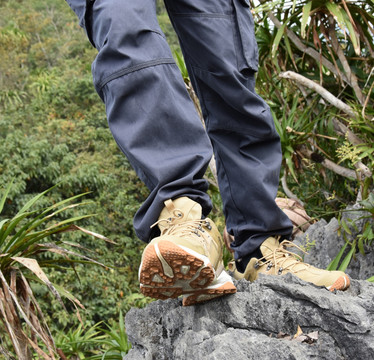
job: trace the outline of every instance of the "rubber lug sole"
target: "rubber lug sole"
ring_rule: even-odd
[[[176,298],[184,294],[183,305],[191,305],[209,300],[223,295],[235,293],[236,289],[231,279],[223,270],[217,279],[215,271],[210,263],[208,258],[191,250],[165,240],[154,244],[150,244],[145,248],[139,272],[140,288],[142,293],[146,296],[164,300],[170,298]]]
[[[342,276],[340,276],[332,285],[328,287],[329,290],[333,292],[337,290],[343,291],[349,288],[350,284],[350,280],[348,276],[346,275]]]

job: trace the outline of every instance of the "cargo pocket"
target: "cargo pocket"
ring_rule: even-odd
[[[254,21],[252,15],[250,11],[250,7],[249,0],[232,0],[234,7],[234,17],[236,24],[235,24],[237,29],[236,34],[236,43],[238,51],[238,66],[240,71],[248,68],[254,71],[258,71],[258,49],[254,31]]]

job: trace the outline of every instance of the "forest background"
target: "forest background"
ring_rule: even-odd
[[[60,221],[83,217],[75,224],[108,237],[109,243],[80,231],[53,235],[45,241],[56,241],[70,251],[76,251],[78,243],[80,253],[96,259],[105,266],[90,265],[89,261],[61,251],[34,253],[55,288],[69,290],[85,307],[77,317],[74,302],[64,301],[66,311],[43,283],[33,276],[33,271],[15,262],[5,263],[11,268],[18,266],[23,274],[32,280],[32,291],[40,306],[57,344],[69,358],[93,359],[108,350],[108,343],[98,350],[97,343],[107,335],[100,329],[124,331],[118,323],[118,318],[133,306],[143,306],[150,301],[139,293],[137,275],[143,245],[136,237],[132,227],[132,217],[149,192],[140,182],[125,157],[120,153],[108,129],[104,106],[93,88],[90,66],[97,52],[89,43],[74,14],[63,0],[0,1],[0,184],[3,192],[11,184],[0,218],[0,252],[5,254],[1,240],[1,231],[6,231],[6,220],[15,216],[29,200],[47,189],[58,185],[38,200],[32,207],[37,211],[84,192],[83,206],[71,207],[56,215]],[[257,76],[257,91],[270,105],[282,143],[283,159],[279,196],[294,198],[303,203],[308,214],[315,220],[340,216],[348,205],[359,203],[373,215],[374,116],[373,105],[374,63],[373,59],[374,13],[373,1],[279,1],[262,1],[262,6],[253,7],[261,67]],[[186,83],[190,87],[177,40],[162,2],[156,1],[160,25],[168,40]],[[374,236],[372,226],[369,222],[355,242],[347,243],[344,266],[364,255],[366,247],[371,247]],[[213,217],[222,231],[224,226],[218,189],[213,175],[209,170],[207,176],[211,184],[209,190],[214,202]],[[10,340],[4,337],[6,324],[0,321],[0,349],[10,358],[15,352]],[[354,223],[341,222],[341,231],[349,232]],[[5,265],[0,260],[0,268],[4,273]]]

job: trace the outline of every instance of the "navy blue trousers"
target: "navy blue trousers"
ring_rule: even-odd
[[[223,209],[229,233],[235,236],[235,242],[232,246],[237,260],[248,258],[269,235],[290,236],[292,228],[290,221],[275,203],[281,160],[281,146],[268,105],[255,93],[255,73],[259,64],[253,23],[248,0],[165,0],[169,15],[179,39],[192,83],[201,103],[206,126],[205,130],[189,97],[179,70],[174,61],[169,47],[157,21],[155,0],[66,0],[77,15],[91,42],[99,51],[92,65],[94,85],[105,104],[109,126],[118,145],[129,160],[140,178],[150,190],[150,195],[134,217],[134,227],[139,238],[147,242],[157,234],[149,227],[157,220],[166,199],[188,196],[202,205],[204,215],[208,215],[212,206],[207,192],[208,184],[203,177],[214,150],[216,160],[220,191],[224,205]]]

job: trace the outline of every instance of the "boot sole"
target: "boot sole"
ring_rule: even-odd
[[[329,290],[333,292],[333,291],[338,290],[343,291],[349,288],[350,286],[350,280],[348,276],[346,275],[344,276],[340,276],[331,286],[327,287],[328,289]]]
[[[191,305],[209,300],[217,297],[236,292],[236,289],[232,282],[231,278],[223,271],[217,276],[215,271],[208,258],[190,249],[175,244],[169,241],[164,240],[154,244],[150,244],[145,248],[142,261],[139,272],[140,288],[141,292],[146,296],[164,300],[170,298],[174,298],[184,295],[183,306]]]

